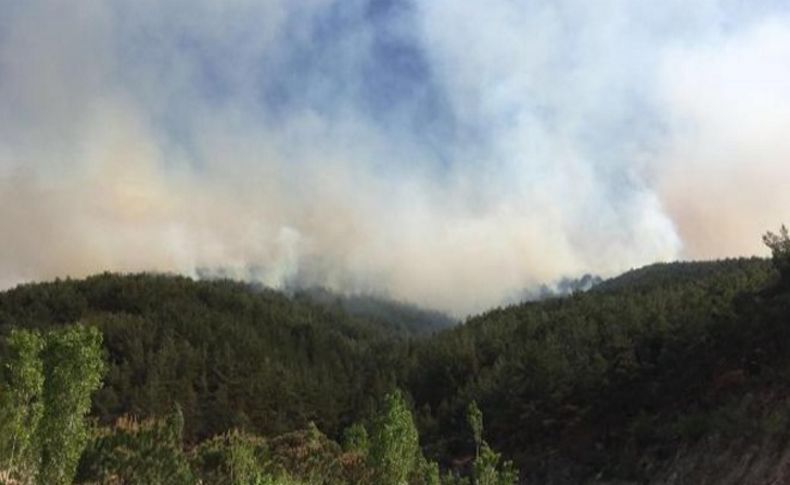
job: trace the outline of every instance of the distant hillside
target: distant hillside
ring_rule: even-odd
[[[647,290],[663,286],[675,285],[693,281],[699,283],[722,277],[733,279],[741,279],[762,278],[771,268],[771,263],[768,259],[756,258],[738,258],[715,261],[658,263],[631,270],[613,278],[602,281],[594,287],[594,291],[607,292],[620,290],[639,291]]]
[[[543,284],[536,287],[521,291],[516,297],[507,299],[503,304],[517,304],[525,302],[531,302],[554,298],[565,297],[580,292],[588,291],[600,284],[603,280],[600,276],[589,274],[585,274],[578,278],[564,277],[552,284]]]
[[[322,288],[310,288],[295,291],[294,296],[298,299],[306,299],[319,304],[336,306],[350,315],[379,323],[385,326],[411,334],[429,334],[450,327],[458,322],[442,312],[424,309],[409,303],[395,301],[372,295],[346,295],[338,294]]]
[[[398,359],[400,341],[425,332],[419,327],[423,323],[433,330],[451,321],[439,314],[379,299],[343,298],[326,293],[320,298],[301,294],[290,297],[279,292],[229,280],[197,281],[178,276],[147,274],[102,274],[82,280],[69,280],[23,285],[0,294],[0,333],[7,334],[12,327],[39,328],[80,321],[100,327],[105,335],[105,344],[110,367],[105,386],[95,398],[94,413],[105,423],[127,412],[141,416],[162,415],[170,411],[174,402],[179,402],[185,414],[187,438],[206,437],[233,427],[244,427],[266,434],[293,430],[314,421],[324,430],[334,434],[394,384],[393,365],[378,362]]]

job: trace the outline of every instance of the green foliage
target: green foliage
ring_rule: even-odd
[[[462,477],[455,473],[451,472],[447,472],[446,474],[441,477],[441,485],[471,485],[471,479],[468,477]]]
[[[19,330],[13,330],[7,339],[8,357],[5,366],[3,380],[0,389],[0,456],[2,460],[2,469],[9,471],[18,481],[30,482],[39,466],[40,456],[38,452],[36,437],[43,410],[42,396],[44,384],[44,372],[41,354],[44,347],[44,341],[38,332]]]
[[[318,485],[338,485],[350,482],[350,477],[364,477],[363,463],[352,456],[345,455],[340,446],[318,430],[311,422],[305,430],[287,433],[272,439],[268,442],[269,460],[266,466],[269,473],[274,476],[288,476],[303,482]]]
[[[368,295],[339,295],[320,288],[313,288],[297,293],[297,298],[304,298],[315,302],[338,307],[351,316],[361,318],[378,324],[385,328],[391,328],[408,334],[415,335],[429,334],[433,332],[448,328],[457,323],[445,314],[435,311],[428,310],[406,303],[393,301]]]
[[[140,422],[132,418],[122,418],[111,428],[104,428],[96,430],[93,438],[82,455],[77,474],[78,481],[97,482],[104,483],[116,481],[130,485],[137,484],[141,485],[157,483],[178,485],[195,483],[188,461],[182,450],[183,417],[178,407],[175,412],[161,420],[151,419]]]
[[[488,444],[483,438],[483,415],[476,402],[472,401],[468,406],[467,419],[475,440],[476,452],[475,459],[473,463],[473,484],[478,485],[512,485],[518,483],[518,473],[511,461],[501,462],[501,455],[492,450]]]
[[[377,482],[386,485],[400,485],[406,483],[407,479],[414,468],[420,452],[418,438],[418,433],[408,406],[401,392],[396,390],[385,397],[382,409],[374,421],[370,443],[370,449],[368,457],[370,465],[375,471]]]
[[[103,369],[101,335],[98,329],[76,325],[49,331],[43,335],[36,331],[13,330],[5,342],[5,367],[0,408],[1,452],[4,465],[14,478],[25,483],[67,484],[72,482],[78,461],[88,438],[88,433],[85,418],[91,406],[91,394],[100,386]]]
[[[474,400],[469,405],[467,412],[467,420],[472,431],[476,448],[476,454],[479,455],[481,446],[483,441],[482,435],[483,431],[483,422],[482,413]]]
[[[207,484],[259,485],[271,483],[277,478],[266,472],[265,465],[268,459],[268,450],[265,441],[261,438],[246,434],[237,429],[202,442],[192,453],[192,462],[200,477],[202,483]]]
[[[415,465],[409,476],[408,483],[411,485],[441,485],[440,469],[439,468],[438,463],[427,460],[421,452],[418,452]]]
[[[105,426],[124,415],[163,416],[170,412],[175,401],[181,404],[186,422],[185,441],[194,442],[240,427],[269,437],[305,427],[311,420],[332,436],[338,436],[349,423],[373,410],[378,399],[395,384],[408,350],[408,339],[415,338],[422,322],[441,322],[433,313],[358,297],[337,305],[298,294],[290,296],[272,290],[226,280],[194,281],[182,277],[150,274],[128,275],[104,274],[81,280],[66,280],[23,286],[0,293],[0,332],[7,332],[13,327],[46,329],[76,320],[102,329],[108,366],[104,387],[94,395],[94,416]]]
[[[46,336],[46,345],[43,351],[44,384],[43,395],[43,414],[40,423],[41,466],[38,481],[54,485],[71,483],[81,453],[89,438],[85,418],[91,406],[91,394],[100,386],[104,367],[102,356],[102,336],[97,328],[75,325],[51,331]]]
[[[474,462],[474,478],[473,483],[476,485],[513,485],[518,483],[518,472],[511,461],[506,461],[502,462],[500,454],[492,450],[484,440],[480,446],[480,451]]]
[[[429,336],[397,323],[386,306],[292,296],[226,281],[195,282],[185,278],[147,275],[103,275],[84,280],[28,285],[0,294],[0,332],[8,336],[11,325],[48,330],[76,318],[101,330],[108,362],[106,386],[94,395],[94,419],[106,430],[120,415],[164,416],[177,400],[183,407],[183,438],[192,450],[206,448],[205,460],[190,452],[193,478],[217,483],[241,476],[254,481],[295,480],[307,483],[436,483],[438,466],[422,457],[412,416],[401,394],[389,396],[378,415],[375,404],[394,386],[405,390],[416,408],[425,453],[442,464],[442,483],[513,481],[505,458],[516,458],[526,481],[548,483],[552,470],[568,468],[569,481],[600,474],[614,478],[631,478],[619,464],[636,462],[640,453],[674,449],[721,429],[733,435],[763,427],[778,435],[785,425],[779,411],[758,420],[759,405],[726,405],[729,398],[786,380],[790,374],[789,340],[790,296],[786,286],[765,290],[776,278],[768,260],[743,259],[713,262],[661,264],[635,270],[571,296],[495,309]],[[231,429],[245,429],[244,438],[222,438]],[[370,423],[367,449],[361,428],[350,423]],[[0,356],[7,361],[16,351],[0,344]],[[153,445],[125,444],[123,450],[153,449]],[[150,454],[184,453],[176,445]],[[7,393],[3,379],[0,399],[23,399]],[[725,376],[740,376],[736,387],[728,387]],[[463,418],[470,418],[475,451]],[[342,448],[334,442],[347,429]],[[46,378],[53,369],[44,365],[41,370]]]
[[[363,456],[368,455],[369,445],[369,440],[366,428],[360,423],[355,423],[344,430],[343,437],[343,450],[347,452],[356,452]]]
[[[780,274],[784,283],[786,284],[790,283],[790,235],[786,226],[782,225],[778,234],[769,231],[763,237],[763,241],[767,247],[771,250],[773,263]]]
[[[406,386],[419,409],[427,409],[429,414],[420,421],[431,423],[434,431],[424,439],[437,456],[462,459],[469,454],[468,440],[459,422],[473,399],[485,410],[487,435],[506,456],[519,456],[519,465],[532,473],[526,478],[540,483],[553,465],[543,457],[548,453],[584,467],[580,474],[595,474],[610,466],[610,460],[631,447],[631,421],[643,415],[651,422],[670,427],[677,409],[716,402],[715,376],[727,370],[762,367],[783,354],[779,342],[787,342],[790,332],[778,322],[789,313],[777,307],[777,316],[768,317],[752,306],[749,295],[757,293],[773,280],[770,265],[766,260],[747,259],[716,262],[665,264],[638,270],[601,284],[587,293],[493,310],[415,345],[415,359]],[[651,435],[659,439],[672,434],[667,431]],[[674,413],[660,420],[661,413]]]

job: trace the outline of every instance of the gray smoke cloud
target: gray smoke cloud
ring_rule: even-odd
[[[460,314],[478,311],[542,283],[584,273],[609,274],[658,260],[762,253],[759,235],[782,222],[790,202],[790,145],[784,132],[790,121],[790,18],[781,2],[746,5],[735,1],[604,2],[494,0],[487,2],[348,0],[280,0],[84,2],[0,0],[0,285],[100,271],[173,271],[192,275],[216,272],[256,280],[275,287],[292,284],[323,285],[340,291],[380,293]]]

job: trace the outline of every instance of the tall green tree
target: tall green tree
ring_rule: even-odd
[[[23,482],[31,481],[38,466],[39,456],[37,452],[36,435],[43,412],[42,394],[44,385],[44,373],[41,355],[45,342],[37,331],[13,330],[7,340],[8,356],[4,371],[4,378],[0,388],[0,457],[2,457],[2,468],[13,475],[16,480]]]
[[[467,411],[467,420],[472,430],[476,448],[476,456],[480,454],[480,447],[483,441],[482,435],[483,431],[483,422],[482,413],[477,404],[476,401],[472,401],[469,405]]]
[[[502,461],[501,455],[493,450],[483,438],[483,416],[476,402],[472,401],[468,407],[467,418],[475,440],[476,454],[473,466],[473,484],[478,485],[513,485],[518,483],[518,472],[510,461]]]
[[[102,337],[98,328],[76,325],[53,330],[46,334],[45,345],[42,355],[44,375],[43,402],[43,413],[38,430],[41,452],[41,461],[38,482],[53,485],[72,483],[80,455],[88,440],[88,430],[85,418],[91,407],[91,394],[100,386],[104,368],[102,356]]]
[[[368,458],[370,466],[375,470],[377,482],[383,485],[401,485],[406,483],[409,476],[415,467],[420,452],[418,432],[408,406],[401,392],[395,391],[385,396],[383,408],[374,421],[370,441]]]
[[[778,234],[769,231],[763,237],[763,241],[767,247],[771,250],[773,263],[776,268],[779,272],[784,284],[790,284],[790,235],[786,226],[782,225]]]

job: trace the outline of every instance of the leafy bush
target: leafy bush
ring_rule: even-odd
[[[149,419],[141,421],[128,417],[120,418],[112,428],[102,428],[95,430],[94,437],[82,455],[78,472],[78,480],[91,482],[136,484],[143,485],[157,483],[179,485],[193,484],[195,481],[182,447],[183,417],[179,408],[165,419]]]
[[[358,453],[363,456],[367,456],[369,449],[369,438],[366,428],[360,423],[356,423],[344,430],[343,437],[343,447],[344,451]]]
[[[238,430],[234,430],[204,441],[192,451],[192,463],[203,484],[240,484],[260,485],[272,483],[276,478],[266,472],[265,465],[268,460],[268,449],[264,439],[253,436]]]

